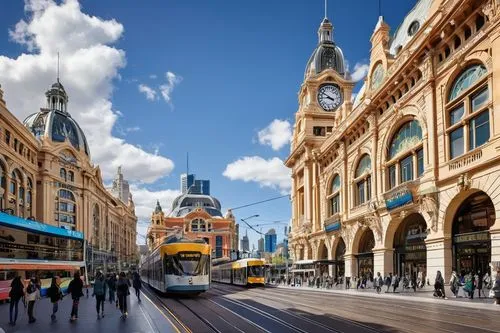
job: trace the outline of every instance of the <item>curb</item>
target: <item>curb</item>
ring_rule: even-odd
[[[294,290],[299,290],[315,292],[319,292],[325,294],[333,294],[350,296],[357,297],[364,297],[388,299],[402,300],[432,304],[446,304],[452,306],[457,306],[461,307],[500,312],[500,306],[495,306],[493,303],[493,299],[491,299],[491,303],[472,303],[457,301],[452,300],[454,299],[445,299],[427,298],[415,296],[407,296],[399,294],[396,296],[383,293],[379,294],[375,293],[359,292],[353,292],[341,290],[326,290],[311,288],[305,288],[299,287],[299,288],[283,286],[278,286],[275,288]]]

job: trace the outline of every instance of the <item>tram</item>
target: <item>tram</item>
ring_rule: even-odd
[[[212,270],[212,281],[245,286],[264,285],[265,283],[264,275],[265,261],[262,259],[248,258],[250,259],[240,259],[238,260],[220,263],[214,263]]]
[[[161,292],[172,293],[197,294],[208,290],[210,283],[210,253],[212,248],[202,240],[192,240],[175,236],[169,236],[155,249],[144,258],[140,267],[140,273],[142,281],[148,284],[153,288]]]

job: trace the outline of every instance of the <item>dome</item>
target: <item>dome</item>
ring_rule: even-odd
[[[221,205],[219,201],[215,198],[211,196],[207,195],[191,194],[184,194],[174,199],[172,211],[170,214],[171,217],[184,217],[192,211],[198,208],[205,210],[209,214],[214,217],[222,217],[221,209]]]
[[[40,111],[29,116],[23,122],[26,127],[33,133],[35,137],[39,139],[43,137],[55,142],[65,142],[67,139],[71,145],[77,150],[84,151],[86,155],[90,155],[86,138],[83,131],[78,124],[67,111],[67,104],[68,98],[63,86],[58,80],[46,93],[47,99],[47,108]]]
[[[333,26],[327,18],[324,18],[318,31],[319,40],[319,44],[313,52],[306,66],[305,75],[306,79],[310,75],[315,75],[320,73],[324,70],[329,68],[334,70],[338,73],[343,76],[346,74],[344,57],[341,49],[337,46],[333,40]]]

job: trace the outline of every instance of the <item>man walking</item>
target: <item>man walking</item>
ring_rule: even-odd
[[[96,303],[97,319],[99,319],[104,316],[104,307],[106,291],[107,287],[106,282],[102,273],[98,272],[96,279],[94,283],[93,295],[96,299]],[[101,309],[101,316],[99,313]]]
[[[142,285],[140,277],[141,276],[137,273],[139,272],[134,272],[133,275],[133,283],[132,283],[134,290],[135,288],[135,293],[139,303],[141,302],[140,296],[140,292]]]

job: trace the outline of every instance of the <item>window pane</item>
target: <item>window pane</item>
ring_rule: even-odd
[[[340,188],[340,178],[337,174],[332,181],[332,187],[331,192],[332,194],[339,190]]]
[[[335,195],[334,197],[330,199],[331,203],[331,215],[335,214],[339,212],[339,195]]]
[[[365,154],[361,159],[358,164],[358,166],[356,170],[355,176],[358,177],[360,176],[366,172],[370,172],[371,170],[371,160],[369,155]]]
[[[472,98],[472,111],[475,111],[479,109],[488,99],[488,89],[486,88],[477,94],[473,97]]]
[[[450,133],[450,158],[452,159],[461,155],[464,153],[464,142],[463,131],[463,127],[460,127]]]
[[[396,165],[393,165],[389,167],[389,188],[391,189],[396,186]]]
[[[365,202],[365,185],[364,180],[357,184],[358,190],[358,204],[361,204]]]
[[[482,113],[478,116],[472,119],[470,124],[469,131],[469,146],[471,150],[482,145],[488,141],[490,136],[489,121],[489,112],[487,111]]]
[[[367,193],[366,195],[367,201],[371,199],[371,177],[367,177],[366,183],[367,189]]]
[[[487,72],[486,68],[482,65],[473,65],[460,74],[460,75],[455,81],[450,91],[448,100],[450,101],[454,99],[465,90],[470,87]]]
[[[412,148],[422,140],[422,130],[417,119],[409,122],[402,126],[393,138],[391,142],[390,147],[389,158],[392,159],[396,155],[401,152],[406,151]]]
[[[450,126],[451,126],[459,122],[462,118],[464,114],[464,107],[462,104],[461,106],[455,109],[450,112]]]
[[[400,177],[401,183],[407,182],[408,181],[413,180],[413,156],[411,155],[403,159],[400,163]]]
[[[423,149],[421,149],[417,151],[417,177],[419,177],[423,174],[424,170],[424,160]]]

